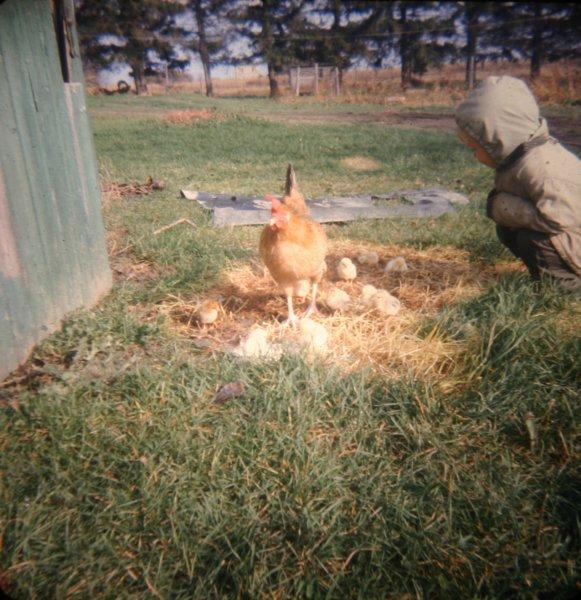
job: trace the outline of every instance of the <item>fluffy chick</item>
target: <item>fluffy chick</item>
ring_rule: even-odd
[[[335,311],[341,311],[347,309],[351,301],[350,296],[346,292],[338,288],[334,288],[328,292],[325,298],[325,303],[330,310]]]
[[[328,340],[329,336],[328,332],[324,326],[308,318],[306,318],[301,320],[299,327],[301,345],[314,352],[319,353],[324,353],[328,348]]]
[[[218,319],[220,306],[216,301],[211,300],[207,300],[202,303],[198,309],[197,314],[200,324],[206,325],[214,323]]]
[[[264,329],[259,327],[252,330],[246,337],[241,340],[236,352],[236,353],[245,358],[255,358],[267,355],[269,351],[268,332]]]
[[[364,304],[370,304],[373,297],[378,291],[376,287],[370,284],[366,284],[368,285],[364,285],[361,291],[361,296]]]
[[[389,260],[385,268],[385,272],[403,272],[408,270],[408,265],[403,257],[400,256]]]
[[[361,251],[357,257],[357,261],[362,265],[373,266],[377,265],[379,261],[379,257],[377,253],[373,251]]]
[[[354,280],[357,275],[357,269],[354,263],[348,258],[342,258],[337,266],[337,274],[339,278],[348,281]]]
[[[371,303],[376,311],[384,315],[395,315],[401,310],[401,302],[395,297],[385,290],[380,290],[371,298]]]

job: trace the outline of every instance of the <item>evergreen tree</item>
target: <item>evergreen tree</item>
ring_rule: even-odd
[[[305,29],[304,18],[302,11],[306,0],[257,0],[253,2],[234,2],[229,13],[239,35],[247,41],[249,49],[248,54],[241,60],[246,61],[262,60],[267,64],[270,94],[271,99],[280,96],[278,77],[292,61],[291,47],[293,42],[293,34]]]
[[[456,17],[456,3],[441,2],[395,1],[384,3],[380,32],[375,40],[371,35],[371,44],[375,53],[373,64],[378,67],[383,65],[394,53],[399,56],[401,68],[401,86],[405,90],[412,84],[413,76],[424,74],[429,66],[437,66],[456,55],[457,50],[453,40],[455,36],[454,21]]]
[[[145,76],[146,72],[154,68],[156,55],[172,62],[172,66],[180,66],[180,62],[175,55],[174,43],[163,35],[163,31],[168,25],[171,15],[181,8],[178,2],[166,0],[76,0],[76,17],[79,28],[83,56],[85,61],[96,66],[105,67],[119,61],[129,63],[137,94],[147,91]]]
[[[530,76],[532,80],[540,75],[542,64],[567,57],[572,58],[581,56],[581,11],[577,3],[571,2],[553,3],[531,2],[502,2],[493,4],[493,14],[496,26],[491,34],[492,42],[500,48],[504,57],[514,60],[526,58],[530,61]]]
[[[185,41],[182,45],[197,52],[203,67],[206,89],[206,96],[213,97],[213,87],[211,75],[212,63],[216,60],[220,60],[219,56],[227,44],[228,38],[227,23],[225,19],[226,9],[231,3],[227,0],[185,0],[184,5],[185,10],[176,16],[172,29],[180,34],[186,40],[193,38],[192,42]],[[191,22],[195,23],[194,29],[191,30],[177,23]]]
[[[494,35],[489,34],[496,28],[493,6],[493,2],[482,2],[468,1],[458,4],[459,8],[456,14],[459,24],[464,27],[466,43],[464,47],[465,65],[465,82],[468,89],[474,86],[476,78],[476,68],[480,58],[498,58],[498,50],[494,46]]]
[[[372,2],[337,0],[315,0],[308,3],[306,9],[306,30],[298,35],[300,46],[293,48],[293,54],[302,62],[330,64],[338,68],[340,81],[342,81],[343,72],[351,66],[356,59],[369,57],[369,41],[380,33],[382,20],[385,16],[389,2]]]

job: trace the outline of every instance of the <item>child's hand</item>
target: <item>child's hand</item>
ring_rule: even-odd
[[[527,199],[505,192],[493,190],[488,194],[487,205],[487,215],[496,223],[504,227],[519,229],[528,229],[544,233],[555,233],[541,217],[534,205]]]
[[[492,189],[489,193],[487,198],[486,213],[487,217],[493,219],[492,213],[493,207],[493,203],[495,199],[498,194],[498,192],[496,189]]]

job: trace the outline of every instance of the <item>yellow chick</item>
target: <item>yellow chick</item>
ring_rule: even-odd
[[[205,300],[200,306],[197,312],[198,319],[201,324],[206,325],[214,323],[218,319],[220,306],[218,302],[211,300]]]
[[[334,288],[328,292],[325,299],[325,303],[330,310],[335,311],[341,311],[347,309],[351,301],[350,296],[346,292],[338,288]]]
[[[371,299],[372,304],[376,311],[384,315],[395,315],[401,310],[401,302],[395,297],[385,290],[379,290]]]
[[[357,275],[357,270],[355,264],[348,258],[344,258],[340,260],[337,266],[337,274],[339,278],[348,281],[354,280]]]
[[[299,326],[301,345],[314,352],[319,353],[324,353],[328,348],[328,342],[329,334],[324,326],[308,318],[304,318],[300,322]]]
[[[299,280],[296,284],[294,288],[294,294],[299,298],[304,299],[309,294],[311,287],[311,283],[307,280]]]
[[[266,330],[260,327],[257,327],[250,332],[245,338],[241,340],[239,345],[235,353],[246,358],[256,358],[265,356],[269,353],[270,347],[268,340],[268,334]]]
[[[372,285],[368,284],[364,285],[361,291],[361,296],[364,304],[370,304],[373,297],[379,291]]]

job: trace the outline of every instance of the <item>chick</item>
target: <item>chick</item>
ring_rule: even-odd
[[[299,328],[301,344],[309,350],[318,353],[324,353],[328,348],[328,340],[329,334],[324,326],[308,318],[304,318],[300,322]]]
[[[337,288],[334,288],[326,294],[325,302],[328,308],[333,311],[340,311],[344,310],[350,305],[351,299],[349,295],[344,291]]]
[[[389,261],[388,262],[385,268],[385,272],[403,272],[408,270],[408,265],[403,257],[399,256]]]
[[[244,338],[240,341],[239,346],[235,349],[234,353],[239,356],[246,358],[254,358],[266,356],[269,353],[270,347],[268,340],[268,332],[264,329],[259,327],[254,329]]]
[[[198,319],[201,324],[206,325],[214,323],[218,319],[220,306],[216,301],[211,300],[207,300],[202,303],[198,309],[197,313]]]
[[[372,251],[361,251],[357,257],[357,261],[362,265],[373,266],[377,265],[379,261],[379,257],[377,253]]]
[[[376,311],[384,315],[395,315],[400,311],[401,307],[400,301],[385,290],[380,290],[371,298],[371,303]]]
[[[348,258],[344,258],[340,260],[337,266],[337,274],[339,278],[348,281],[354,280],[357,275],[357,270],[355,264]]]
[[[304,280],[299,280],[296,284],[294,288],[294,294],[299,298],[304,299],[309,294],[311,287],[310,281],[302,279]]]
[[[361,293],[361,296],[364,304],[370,304],[373,297],[379,291],[372,285],[368,284],[363,286]]]

